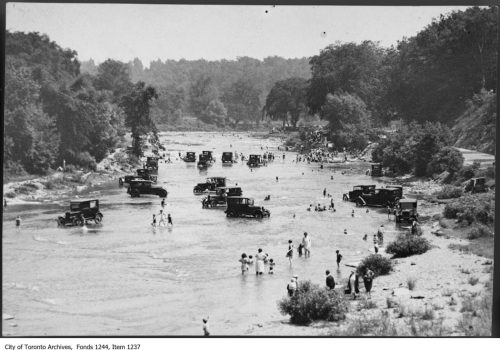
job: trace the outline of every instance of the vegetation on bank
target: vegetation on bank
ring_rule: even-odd
[[[426,239],[420,236],[409,233],[400,233],[395,241],[389,243],[386,248],[386,252],[391,255],[395,258],[402,258],[414,255],[422,254],[428,251],[431,247],[430,242]]]
[[[357,273],[362,276],[366,273],[367,269],[369,269],[374,272],[374,276],[376,277],[389,274],[393,269],[393,264],[391,260],[379,254],[371,254],[365,258],[361,261],[357,268]]]
[[[278,308],[283,315],[290,315],[290,320],[292,324],[307,325],[314,321],[318,321],[322,320],[329,321],[340,321],[345,319],[345,316],[349,308],[349,304],[342,294],[335,290],[330,290],[308,281],[302,281],[298,283],[298,287],[293,296],[284,298],[278,302]]]

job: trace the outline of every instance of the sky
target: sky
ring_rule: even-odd
[[[78,60],[83,61],[92,58],[98,64],[109,58],[127,62],[137,57],[147,66],[154,60],[181,59],[232,60],[243,55],[259,59],[275,55],[287,58],[308,57],[319,54],[320,50],[336,42],[361,42],[365,40],[375,41],[387,47],[395,44],[404,37],[413,36],[440,15],[467,8],[456,6],[399,6],[275,6],[258,5],[254,6],[176,5],[108,4],[64,4],[8,3],[6,10],[6,28],[11,31],[36,32],[47,35],[60,46],[78,51]]]

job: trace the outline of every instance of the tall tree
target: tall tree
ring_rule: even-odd
[[[304,78],[292,78],[276,82],[266,98],[266,103],[264,107],[265,114],[267,114],[273,120],[283,120],[283,126],[288,122],[289,116],[294,127],[296,127],[301,113],[306,112],[306,95],[308,83]]]
[[[232,84],[224,93],[222,97],[222,101],[227,109],[228,118],[236,124],[243,122],[247,122],[252,123],[257,121],[260,115],[259,111],[260,109],[260,101],[259,97],[260,91],[254,86],[252,82],[244,78],[241,78]]]

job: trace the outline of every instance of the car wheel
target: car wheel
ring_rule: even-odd
[[[140,197],[140,193],[139,190],[135,189],[134,188],[131,192],[131,197]]]
[[[83,220],[79,218],[76,218],[74,221],[74,225],[77,226],[83,226]]]
[[[97,224],[101,223],[103,215],[100,213],[98,213],[95,218],[94,220],[96,224]]]
[[[255,217],[260,219],[261,217],[262,219],[263,215],[261,212],[256,212],[255,215]]]
[[[162,191],[159,193],[159,197],[162,198],[166,198],[167,196],[167,191]]]
[[[229,217],[234,217],[234,213],[231,211],[230,211],[226,213],[226,216]]]
[[[57,221],[58,222],[58,226],[63,226],[65,225],[65,221],[63,217],[59,217]]]

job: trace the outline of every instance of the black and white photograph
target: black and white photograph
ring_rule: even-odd
[[[498,41],[499,14],[497,5],[465,6],[226,5],[113,3],[9,2],[5,4],[3,116],[2,305],[2,337],[380,337],[492,337],[493,333],[493,298]],[[67,348],[73,350],[146,350],[139,347],[110,347]]]

